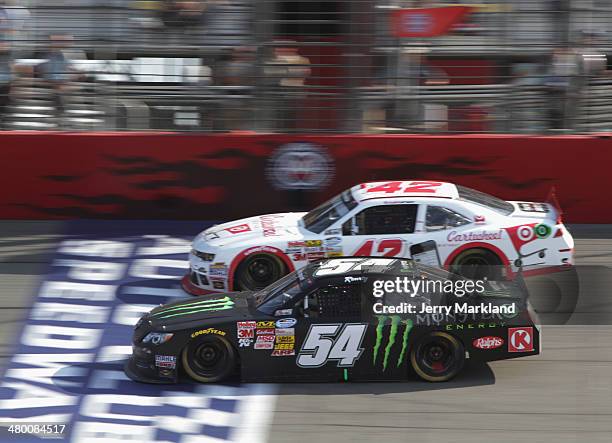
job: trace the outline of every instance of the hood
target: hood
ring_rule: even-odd
[[[534,219],[534,222],[548,220],[551,224],[555,224],[557,219],[558,211],[551,203],[535,202],[509,201],[514,207],[514,212],[510,215],[511,217],[530,218]]]
[[[205,245],[222,246],[238,241],[242,243],[248,240],[263,237],[271,238],[299,234],[299,221],[305,213],[301,212],[299,213],[283,213],[262,215],[238,220],[218,225],[213,226],[197,236],[193,243],[194,248],[198,250],[205,250]]]
[[[171,330],[173,326],[179,326],[183,327],[191,322],[195,322],[199,324],[212,321],[223,321],[229,318],[241,318],[248,314],[249,311],[247,298],[250,296],[251,292],[236,292],[230,293],[216,294],[202,297],[182,299],[174,302],[156,307],[146,315],[145,321],[149,321],[153,328],[164,326]]]

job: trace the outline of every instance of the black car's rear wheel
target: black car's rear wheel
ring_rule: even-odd
[[[215,335],[208,335],[196,339],[189,343],[182,353],[182,361],[185,371],[190,377],[196,381],[204,383],[209,383],[221,381],[233,373],[237,365],[237,357],[235,349],[225,338]]]
[[[285,273],[285,266],[278,257],[267,254],[260,254],[249,257],[240,264],[236,270],[235,287],[240,290],[258,290],[263,289],[282,277]]]
[[[441,382],[450,380],[458,374],[463,368],[465,361],[465,351],[461,342],[451,335],[440,331],[425,335],[416,342],[411,352],[411,363],[413,368],[419,377],[430,382]]]

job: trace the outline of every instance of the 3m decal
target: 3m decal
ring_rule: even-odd
[[[241,322],[237,322],[237,335],[239,347],[250,347],[253,341],[255,331],[256,323],[255,321],[243,321]]]
[[[363,324],[318,324],[310,326],[297,358],[297,363],[299,367],[310,368],[320,367],[331,361],[337,361],[337,367],[352,367],[357,359],[360,357],[364,350],[361,346],[368,324]]]
[[[529,352],[533,351],[533,327],[521,327],[519,328],[508,328],[508,352]]]
[[[400,367],[405,360],[409,335],[413,325],[413,321],[409,319],[402,321],[400,316],[377,316],[378,320],[376,328],[376,339],[373,351],[373,365],[376,366],[380,348],[382,345],[385,327],[390,320],[389,338],[385,347],[382,359],[383,371],[387,368],[389,357],[396,341],[397,336],[401,326],[403,326],[403,330],[401,334],[401,346],[396,364],[396,367]]]

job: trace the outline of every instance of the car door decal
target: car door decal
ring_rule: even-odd
[[[360,357],[364,350],[361,346],[367,329],[368,324],[352,323],[345,324],[338,323],[334,324],[314,324],[310,326],[297,358],[297,365],[303,368],[315,368],[320,367],[331,361],[337,361],[337,367],[353,367],[355,363]]]

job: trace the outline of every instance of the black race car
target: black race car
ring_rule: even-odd
[[[237,374],[244,381],[342,381],[402,380],[409,376],[411,367],[421,379],[434,382],[449,380],[462,370],[466,358],[489,361],[539,354],[540,337],[537,316],[530,307],[525,286],[521,278],[511,282],[472,281],[436,268],[418,264],[409,259],[372,257],[340,257],[311,263],[258,292],[231,293],[178,301],[155,308],[137,322],[133,338],[133,354],[124,368],[128,376],[137,381],[156,383],[178,382],[183,373],[200,382],[218,382]]]

